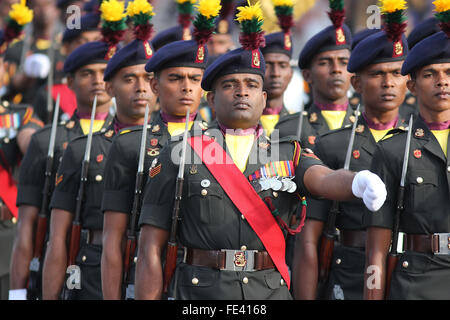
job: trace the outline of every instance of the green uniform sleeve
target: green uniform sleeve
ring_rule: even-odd
[[[42,190],[44,189],[45,175],[46,155],[42,149],[42,146],[39,142],[39,137],[35,133],[31,139],[29,146],[21,164],[20,169],[18,188],[17,200],[16,202],[17,206],[26,205],[34,206],[40,208],[42,203]]]
[[[81,175],[81,160],[78,154],[78,158],[76,153],[81,151],[77,148],[79,140],[74,140],[68,144],[67,148],[65,151],[56,175],[55,187],[50,204],[51,209],[55,208],[64,210],[75,213],[76,207],[76,199],[80,183]]]
[[[313,197],[307,189],[304,183],[304,175],[307,170],[312,166],[317,165],[324,165],[322,161],[310,150],[302,149],[300,155],[300,159],[295,171],[296,180],[298,191],[301,195],[308,197]]]
[[[332,201],[325,199],[319,199],[309,198],[307,202],[307,206],[306,217],[309,218],[325,222],[327,220],[328,214],[331,208]],[[329,162],[327,162],[328,158],[323,147],[322,142],[319,137],[315,142],[314,148],[314,152],[319,159],[324,162],[325,165],[332,167]]]

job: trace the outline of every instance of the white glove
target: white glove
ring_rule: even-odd
[[[362,199],[367,208],[371,211],[375,211],[379,210],[384,203],[386,199],[387,193],[385,185],[381,179],[377,175],[372,173],[368,170],[363,170],[356,174],[353,180],[352,187],[352,191],[355,196]]]
[[[15,289],[13,290],[9,290],[9,296],[8,300],[27,300],[27,289]]]
[[[46,78],[49,72],[50,68],[50,60],[45,54],[35,53],[26,58],[24,65],[24,71],[27,76],[34,78],[38,78],[42,79]]]

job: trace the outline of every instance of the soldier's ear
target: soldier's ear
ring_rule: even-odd
[[[408,89],[411,93],[412,94],[415,96],[417,96],[416,93],[417,93],[416,86],[416,80],[414,78],[410,78],[407,82],[406,84]]]
[[[158,78],[155,74],[150,80],[150,86],[153,93],[157,96],[159,96],[159,76]]]
[[[207,93],[206,98],[209,106],[212,108],[214,108],[215,95],[215,91],[213,90],[208,92]]]
[[[263,97],[264,108],[262,109],[265,109],[267,101],[267,93],[266,91],[262,91]]]
[[[105,89],[107,93],[110,97],[114,97],[115,95],[111,81],[105,81]]]
[[[73,90],[73,86],[74,78],[72,74],[69,74],[67,77],[67,85],[69,88],[69,89]]]
[[[302,70],[302,74],[304,81],[305,81],[309,84],[311,85],[312,84],[311,73],[310,69],[304,69]]]
[[[353,75],[351,78],[351,82],[352,86],[357,93],[361,94],[362,92],[361,83],[361,79],[359,75]]]

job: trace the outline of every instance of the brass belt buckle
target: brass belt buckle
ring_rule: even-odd
[[[222,249],[221,251],[225,253],[225,267],[220,269],[227,271],[255,271],[254,266],[255,268],[255,257],[258,250],[236,250]]]
[[[450,255],[450,233],[434,233],[432,236],[432,249],[434,254],[437,255]],[[434,245],[435,241],[433,241],[437,236],[438,244],[438,248]]]

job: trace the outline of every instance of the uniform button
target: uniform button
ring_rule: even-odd
[[[406,261],[405,260],[402,264],[403,267],[406,268],[408,267],[409,263]]]
[[[82,256],[82,260],[84,263],[87,259],[87,257],[86,256]]]
[[[240,249],[243,251],[247,250],[247,247],[244,245],[242,245]]]
[[[241,215],[241,219],[244,220],[245,220],[245,216],[242,214]]]
[[[17,222],[17,220],[14,216],[11,220],[13,224],[16,224]]]
[[[201,195],[206,196],[208,192],[206,189],[202,189],[201,191]]]
[[[337,265],[341,264],[342,261],[339,257],[336,261],[336,264],[339,264]]]
[[[278,193],[274,191],[273,194],[273,195],[276,199],[278,197]]]
[[[244,284],[247,284],[249,280],[248,279],[247,277],[244,277],[242,281]]]
[[[280,285],[283,286],[285,283],[284,279],[281,279],[280,281]]]
[[[194,277],[192,280],[192,284],[197,285],[199,283],[199,279]]]
[[[448,172],[450,172],[450,165],[447,169]]]
[[[423,183],[423,178],[421,177],[417,177],[416,181],[418,181],[416,182],[420,184]]]
[[[96,175],[95,180],[98,182],[102,181],[102,176],[100,175]]]
[[[4,143],[9,143],[10,141],[10,139],[6,137],[5,139],[4,137]]]
[[[134,257],[134,263],[137,263],[137,257]]]

